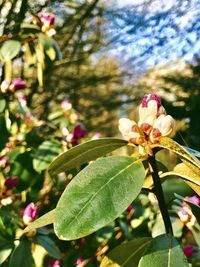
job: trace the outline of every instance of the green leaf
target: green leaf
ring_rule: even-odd
[[[46,35],[42,33],[39,33],[38,35],[39,41],[42,45],[47,55],[49,56],[48,54],[48,50],[49,52],[52,48],[55,51],[56,55],[57,56],[53,59],[50,57],[51,60],[56,60],[54,59],[60,60],[62,59],[62,55],[58,45],[56,41],[50,37],[49,37]]]
[[[151,244],[147,249],[144,256],[140,259],[138,267],[187,267],[189,266],[182,250],[175,238],[171,236],[166,235],[162,235],[157,237],[151,242]]]
[[[6,104],[6,100],[4,99],[0,99],[0,113],[1,113],[5,110]]]
[[[39,146],[39,147],[37,151],[34,156],[33,162],[33,166],[36,171],[39,172],[40,172],[46,169],[52,161],[61,151],[61,147],[60,143],[56,140],[52,139],[53,140],[45,141]]]
[[[4,148],[6,143],[7,143],[9,134],[6,126],[6,122],[5,118],[3,114],[1,114],[0,117],[0,131],[1,135],[0,150],[2,150]]]
[[[23,232],[25,233],[36,228],[39,228],[47,225],[50,224],[54,223],[55,219],[55,209],[54,209],[50,211],[45,214],[30,224],[30,225],[25,228]]]
[[[159,141],[159,143],[155,144],[154,147],[162,147],[174,152],[175,153],[187,164],[188,163],[190,163],[191,166],[191,164],[200,170],[200,163],[198,159],[193,156],[185,149],[173,140],[171,138],[165,137],[161,137]]]
[[[185,180],[186,183],[199,195],[200,195],[200,175],[193,171],[195,169],[189,167],[183,163],[179,163],[181,164],[176,165],[173,171],[174,172],[169,172],[173,175],[176,175]]]
[[[122,267],[120,266],[127,267],[137,267],[140,259],[144,253],[145,250],[147,246],[151,243],[152,239],[153,238],[146,237],[142,238],[135,239],[129,242],[124,243],[117,247],[108,254],[102,261],[100,267]]]
[[[23,190],[32,185],[38,177],[38,173],[33,169],[33,164],[32,160],[31,153],[30,151],[26,151],[25,153],[22,153],[17,156],[14,160],[11,165],[11,172],[12,176],[17,176],[20,178],[20,182],[18,186],[18,189]]]
[[[36,242],[40,245],[45,248],[45,249],[49,254],[51,256],[54,258],[59,259],[61,258],[60,252],[58,248],[55,244],[53,240],[50,237],[42,235],[38,235],[36,238]]]
[[[8,258],[12,251],[13,247],[13,243],[9,241],[0,239],[0,265]]]
[[[0,52],[2,56],[4,61],[7,61],[13,59],[20,51],[21,47],[21,43],[19,41],[13,40],[7,40],[9,41],[5,41],[1,47]]]
[[[69,170],[75,167],[77,167],[84,163],[88,162],[102,156],[106,155],[106,154],[111,152],[116,149],[126,145],[127,141],[121,139],[111,138],[101,138],[103,139],[94,140],[86,142],[82,144],[76,146],[58,156],[50,165],[48,169],[50,175],[55,175],[62,172]]]
[[[69,240],[77,239],[92,233],[116,219],[138,195],[142,187],[144,179],[145,173],[144,167],[140,161],[135,161],[135,159],[131,157],[121,157],[112,157],[102,158],[90,164],[79,173],[71,182],[67,187],[58,202],[56,210],[56,219],[54,225],[55,232],[60,239]]]
[[[18,246],[15,249],[12,255],[10,260],[9,267],[34,267],[33,260],[31,252],[31,242],[27,240],[22,240]]]

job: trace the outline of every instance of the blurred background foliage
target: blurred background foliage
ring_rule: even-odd
[[[0,96],[0,112],[10,118],[10,132],[6,130],[4,116],[0,116],[1,144],[2,150],[8,141],[16,143],[15,149],[9,153],[10,165],[8,170],[3,168],[1,180],[4,175],[19,176],[21,180],[17,190],[24,206],[27,200],[37,202],[41,215],[51,208],[56,202],[66,185],[77,171],[73,169],[67,178],[60,176],[55,185],[45,175],[44,170],[55,156],[74,144],[63,143],[62,128],[66,123],[71,131],[78,121],[83,122],[88,133],[86,140],[98,131],[104,136],[118,136],[118,118],[126,116],[136,120],[137,114],[137,106],[143,95],[152,91],[160,94],[167,112],[177,120],[177,133],[175,137],[181,144],[200,150],[199,125],[200,99],[200,82],[199,78],[200,68],[199,52],[200,22],[200,0],[194,0],[145,0],[130,1],[118,0],[69,0],[61,1],[1,0],[0,5],[1,14],[0,21],[0,40],[1,52],[6,41],[16,40],[14,54],[1,59],[0,68],[1,81],[20,77],[26,80],[27,86],[23,91],[27,99],[27,104],[34,118],[31,127],[25,119],[21,124],[20,119],[15,117],[19,110],[12,94]],[[135,236],[150,235],[151,231],[162,233],[163,225],[154,227],[159,219],[156,200],[144,195],[134,205],[129,207],[121,217],[104,229],[82,240],[67,242],[57,240],[50,229],[48,233],[37,233],[52,237],[56,244],[60,248],[65,265],[75,263],[81,251],[81,257],[89,260],[88,266],[95,266],[109,248]],[[52,37],[41,31],[42,25],[38,17],[39,12],[50,12],[56,15],[54,27],[57,33]],[[173,197],[170,190],[176,184],[178,193],[192,194],[180,180],[164,183],[164,187],[169,203]],[[194,239],[190,234],[188,240],[183,233],[183,224],[175,220],[177,237],[183,236],[184,244],[190,243],[195,244]],[[15,236],[15,231],[9,226],[10,220],[6,218],[9,232],[7,237],[0,220],[0,230],[4,238]],[[72,104],[73,110],[65,112],[60,108],[60,104],[66,97]],[[167,167],[172,167],[176,159],[167,153],[161,156]],[[46,255],[43,250],[35,245],[35,255]],[[3,99],[10,103],[9,114],[5,112]],[[19,134],[21,139],[16,141],[8,139]],[[38,130],[42,121],[47,123]],[[49,262],[49,258],[45,258],[45,267]],[[199,251],[195,257],[199,261]],[[15,220],[20,221],[19,213]],[[59,255],[49,254],[54,258]],[[45,157],[47,150],[49,155]],[[40,262],[36,266],[42,266]]]

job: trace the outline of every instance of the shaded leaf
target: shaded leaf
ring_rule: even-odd
[[[0,52],[4,61],[7,61],[12,59],[16,56],[17,56],[20,51],[21,47],[21,43],[19,41],[13,40],[7,40],[9,41],[5,41],[1,47]]]
[[[58,156],[50,165],[48,169],[50,175],[55,175],[61,172],[63,172],[79,166],[84,163],[88,162],[102,156],[106,155],[106,154],[111,152],[116,149],[126,145],[127,141],[121,139],[111,138],[101,138],[103,139],[94,140],[86,142],[82,144],[76,146]]]
[[[33,166],[36,171],[39,172],[40,172],[46,169],[52,161],[61,151],[61,147],[60,143],[56,140],[52,139],[53,140],[48,140],[43,142],[39,147],[37,151],[34,156],[33,162]]]
[[[54,59],[60,60],[62,59],[62,55],[58,45],[56,41],[50,37],[49,37],[46,35],[42,33],[41,33],[37,36],[39,37],[39,41],[42,45],[46,53],[49,57],[52,60],[56,60]],[[49,52],[47,52],[53,49],[55,51],[56,55],[54,58],[51,58],[51,56],[49,56]]]
[[[31,251],[31,242],[27,240],[22,240],[18,246],[15,249],[12,255],[10,260],[9,267],[33,267],[34,265],[32,256]]]
[[[0,112],[1,114],[4,110],[6,106],[6,100],[4,99],[0,99]]]
[[[39,228],[47,225],[50,224],[54,223],[55,219],[55,209],[53,209],[37,219],[24,229],[24,233],[34,229],[37,228]]]
[[[167,235],[163,235],[156,237],[151,243],[151,244],[147,249],[144,256],[143,255],[139,262],[139,267],[175,267],[187,267],[189,266],[182,250],[175,238],[171,236]]]
[[[102,158],[84,168],[71,182],[67,187],[58,202],[56,210],[56,219],[54,225],[55,232],[60,239],[69,240],[77,239],[84,236],[88,235],[106,225],[118,217],[138,195],[142,187],[145,174],[144,168],[141,162],[131,157],[122,157],[110,157]]]
[[[42,235],[38,235],[36,238],[36,242],[40,245],[45,248],[45,249],[49,254],[51,256],[54,258],[59,259],[61,258],[60,252],[58,248],[55,244],[55,243],[50,237]]]
[[[114,267],[122,267],[120,266],[127,267],[137,267],[140,259],[144,253],[145,250],[152,240],[152,238],[148,237],[144,237],[146,238],[141,238],[135,239],[129,242],[124,243],[117,247],[108,254],[102,261],[100,267],[109,267],[107,266]]]

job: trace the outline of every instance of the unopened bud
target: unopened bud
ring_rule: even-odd
[[[33,202],[31,203],[26,207],[22,213],[22,218],[25,225],[28,225],[36,219],[38,211],[38,209]]]

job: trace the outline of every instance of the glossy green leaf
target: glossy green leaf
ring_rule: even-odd
[[[12,251],[13,247],[13,243],[11,242],[6,240],[0,239],[0,265],[8,258]]]
[[[24,229],[24,233],[34,229],[37,228],[38,228],[54,223],[55,219],[55,209],[54,209],[50,211],[37,219]]]
[[[126,157],[121,156],[117,157],[110,157],[102,158],[90,164],[77,175],[66,188],[59,201],[56,210],[56,219],[54,225],[55,232],[60,239],[69,240],[77,239],[92,233],[116,219],[138,195],[142,187],[144,179],[145,173],[144,167],[140,161],[135,161],[135,159],[131,157]]]
[[[36,171],[39,172],[40,172],[46,169],[52,161],[61,151],[61,147],[60,143],[56,140],[52,139],[53,140],[48,140],[43,142],[39,147],[34,156],[33,162],[33,166]]]
[[[54,258],[59,259],[61,258],[60,252],[57,246],[56,246],[54,241],[48,236],[42,235],[38,235],[36,238],[36,242],[43,247],[44,247],[44,248],[49,254],[51,256]]]
[[[63,172],[79,166],[84,163],[88,162],[97,158],[105,155],[127,144],[127,141],[121,139],[111,138],[101,138],[103,139],[94,140],[86,142],[82,144],[76,146],[58,156],[50,165],[48,169],[50,175],[55,175],[61,172]]]
[[[139,262],[139,261],[143,255],[145,250],[152,240],[152,238],[146,237],[142,238],[138,238],[133,240],[129,242],[124,243],[117,247],[108,254],[102,261],[100,267],[122,267],[120,266],[127,267],[137,267]]]
[[[180,145],[170,138],[166,137],[161,137],[159,141],[159,143],[155,144],[154,147],[162,147],[174,152],[175,153],[182,159],[187,163],[187,162],[193,165],[200,170],[200,163],[198,159],[193,156],[185,149]]]
[[[189,266],[182,250],[175,238],[171,236],[166,235],[162,235],[155,238],[147,249],[144,256],[140,259],[138,267],[187,267]]]
[[[12,255],[10,260],[9,267],[33,267],[34,265],[32,256],[31,251],[31,242],[27,240],[22,240],[18,246],[15,249]]]
[[[7,40],[9,41],[5,41],[1,47],[0,52],[2,57],[4,61],[7,61],[12,59],[16,56],[17,56],[20,51],[21,47],[21,43],[19,41],[13,40]]]

